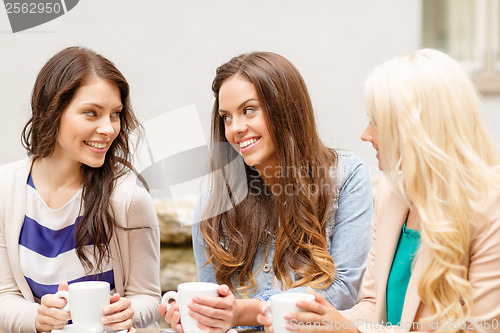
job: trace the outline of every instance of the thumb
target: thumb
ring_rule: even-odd
[[[218,290],[217,290],[220,296],[225,297],[223,296],[228,296],[230,294],[229,287],[227,285],[223,284],[218,287]]]
[[[60,283],[58,287],[58,291],[68,291],[68,284],[67,282],[63,282],[61,283]]]
[[[111,296],[110,297],[110,303],[114,303],[119,301],[121,298],[121,296],[117,293],[116,293]]]
[[[161,317],[164,317],[166,315],[167,309],[167,305],[163,303],[161,303],[158,308],[158,312]]]

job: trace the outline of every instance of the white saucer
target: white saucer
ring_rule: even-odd
[[[51,333],[81,333],[74,329],[72,324],[68,324],[70,325],[66,325],[63,329],[59,330],[52,330]],[[106,330],[101,333],[127,333],[127,330],[123,329],[125,330]],[[87,333],[85,332],[80,332],[83,333]]]
[[[50,333],[77,333],[77,332],[73,326],[72,324],[68,324],[70,325],[66,325],[63,329],[59,330],[52,330],[52,332]],[[101,333],[106,333],[105,331]]]

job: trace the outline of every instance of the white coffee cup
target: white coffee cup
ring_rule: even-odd
[[[272,324],[274,333],[289,333],[293,332],[285,329],[285,325],[291,323],[287,320],[283,318],[286,313],[301,312],[304,310],[299,309],[296,304],[299,300],[308,301],[312,301],[316,298],[312,294],[300,293],[280,293],[282,294],[277,294],[270,297],[266,304],[268,315],[272,317]]]
[[[110,286],[108,282],[102,281],[84,281],[70,284],[67,291],[58,291],[55,295],[67,300],[67,305],[62,309],[65,311],[70,311],[73,324],[70,329],[75,332],[101,333],[104,332],[104,327],[101,322],[101,319],[104,314],[104,307],[110,304]]]
[[[163,296],[162,303],[167,304],[167,308],[169,308],[169,300],[175,300],[179,307],[181,324],[185,333],[203,333],[203,331],[197,327],[198,321],[192,318],[189,314],[188,304],[191,302],[192,298],[196,296],[209,297],[219,297],[217,290],[219,286],[218,284],[206,282],[186,282],[178,285],[178,292],[172,291],[166,292]]]

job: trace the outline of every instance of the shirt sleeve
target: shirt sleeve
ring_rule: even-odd
[[[159,258],[160,250],[159,227],[155,209],[150,196],[143,188],[137,188],[134,193],[127,215],[128,225],[141,225],[141,227],[128,230],[129,270],[128,282],[125,286],[125,297],[130,298],[134,312],[134,327],[145,327],[156,322],[159,316],[157,309],[160,303],[161,296],[159,274],[160,259]]]
[[[326,299],[338,309],[346,309],[355,305],[358,297],[358,293],[363,275],[367,265],[368,254],[371,244],[371,222],[373,215],[373,195],[367,166],[360,158],[354,155],[349,155],[348,162],[344,163],[346,178],[339,191],[338,206],[335,221],[335,228],[331,242],[330,250],[337,272],[334,282],[329,288],[318,290]]]
[[[36,332],[35,321],[39,304],[26,300],[21,293],[16,283],[10,267],[3,225],[4,225],[3,216],[0,216],[1,221],[0,234],[0,269],[2,273],[0,275],[0,327],[9,332]]]
[[[0,184],[2,184],[2,188],[0,188],[0,218],[0,315],[0,328],[8,332],[36,332],[35,321],[39,304],[25,299],[22,294],[13,274],[7,246],[7,242],[6,223],[20,223],[12,219],[12,211],[19,209],[12,198],[12,193],[15,189],[16,185],[13,174],[6,171],[6,167],[2,166],[0,173]]]

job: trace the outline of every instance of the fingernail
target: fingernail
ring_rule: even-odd
[[[283,318],[287,320],[291,319],[291,315],[289,313],[285,313],[283,316]]]
[[[108,319],[106,317],[102,317],[101,319],[101,323],[103,324],[107,324],[108,323]]]

